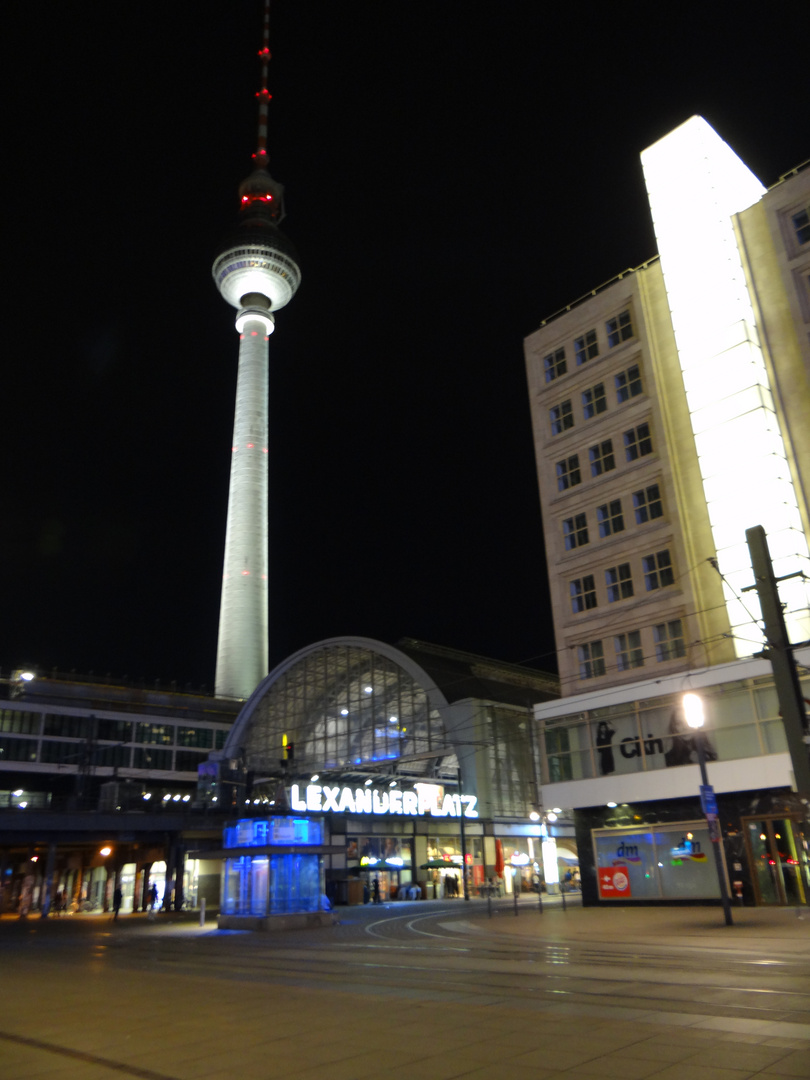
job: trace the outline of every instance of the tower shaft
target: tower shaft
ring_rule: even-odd
[[[264,319],[248,316],[239,322],[241,330],[220,615],[216,670],[216,695],[247,699],[268,671],[268,347],[267,326]]]

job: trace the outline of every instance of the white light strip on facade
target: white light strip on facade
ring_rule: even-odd
[[[745,529],[758,524],[765,528],[777,578],[801,570],[810,575],[808,549],[731,217],[759,200],[766,190],[749,169],[701,117],[692,118],[643,152],[641,157],[717,557],[737,655],[749,655],[764,638],[754,618],[760,615],[756,593],[747,593],[744,605],[737,597],[753,578],[745,537]],[[790,639],[801,641],[810,637],[810,601],[805,583],[799,578],[779,585]]]

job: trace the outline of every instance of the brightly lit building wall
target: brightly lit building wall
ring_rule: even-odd
[[[731,218],[759,200],[766,191],[754,175],[703,119],[695,116],[642,153],[641,155],[718,563],[723,578],[726,604],[737,655],[749,655],[764,638],[757,622],[761,615],[755,592],[741,593],[751,582],[751,564],[744,531],[755,524],[764,526],[777,578],[803,571],[809,578],[794,577],[780,585],[789,637],[796,642],[810,638],[810,603],[806,582],[810,577],[810,557],[759,334]]]

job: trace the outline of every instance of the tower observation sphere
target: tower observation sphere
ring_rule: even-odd
[[[268,671],[269,647],[268,590],[268,339],[274,328],[274,313],[293,298],[301,279],[296,252],[277,225],[283,218],[283,188],[270,174],[267,167],[267,113],[270,96],[266,86],[269,51],[269,0],[265,0],[263,48],[258,52],[262,65],[262,87],[257,96],[259,103],[258,145],[251,174],[240,184],[238,220],[213,263],[212,274],[222,297],[237,310],[235,323],[240,342],[217,654],[215,684],[217,696],[247,699]]]

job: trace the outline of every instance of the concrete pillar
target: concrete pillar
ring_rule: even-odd
[[[44,875],[40,896],[40,914],[41,918],[47,918],[50,911],[52,901],[53,881],[56,860],[57,846],[55,842],[51,841],[48,846],[48,850]]]

